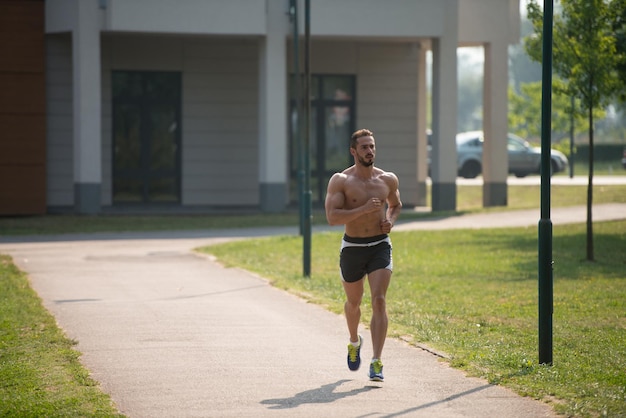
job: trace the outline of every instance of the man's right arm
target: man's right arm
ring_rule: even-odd
[[[325,202],[325,208],[327,220],[330,225],[340,225],[350,223],[365,214],[379,210],[372,201],[372,199],[368,200],[365,205],[350,209],[345,209],[345,196],[344,187],[346,179],[346,175],[341,173],[336,173],[331,178],[329,182]]]
[[[327,192],[325,200],[325,207],[327,222],[331,225],[338,225],[343,223],[339,221],[341,217],[339,212],[343,207],[345,200],[345,196],[343,192],[343,185],[345,181],[345,175],[340,173],[335,173],[328,182]]]

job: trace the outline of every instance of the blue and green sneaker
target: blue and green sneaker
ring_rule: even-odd
[[[371,381],[376,381],[381,382],[384,380],[383,371],[383,366],[382,362],[378,359],[372,361],[370,365],[369,376]]]
[[[348,343],[348,353],[347,360],[348,366],[350,370],[355,371],[359,369],[361,361],[360,354],[360,350],[362,346],[362,342],[363,340],[361,335],[359,335],[359,344],[355,347],[352,343]]]

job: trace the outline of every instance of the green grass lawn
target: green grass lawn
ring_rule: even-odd
[[[609,162],[603,161],[594,163],[594,175],[626,175],[626,170],[621,164],[621,160],[619,155],[615,160]],[[589,172],[588,162],[574,162],[574,176],[587,176]],[[569,166],[564,172],[556,174],[569,176]]]
[[[0,417],[120,417],[108,396],[102,393],[97,383],[89,377],[89,373],[81,364],[79,360],[80,353],[74,349],[75,342],[69,340],[57,326],[55,320],[43,307],[40,300],[30,286],[26,275],[15,268],[9,257],[0,255]]]
[[[400,232],[392,233],[395,269],[388,297],[390,334],[446,353],[451,365],[510,388],[523,395],[551,402],[556,411],[571,416],[626,416],[626,221],[594,224],[596,262],[585,262],[585,225],[555,226],[553,242],[554,276],[554,366],[538,365],[537,260],[537,228]],[[302,278],[300,237],[286,236],[229,243],[202,249],[215,255],[227,265],[245,268],[270,279],[275,286],[286,289],[338,313],[342,312],[344,298],[337,272],[339,233],[322,233],[313,235],[311,278]],[[371,312],[365,300],[362,320],[368,323]]]

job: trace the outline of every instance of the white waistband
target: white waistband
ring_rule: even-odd
[[[379,244],[385,242],[389,243],[391,246],[391,241],[389,236],[386,237],[380,240],[375,241],[368,243],[355,243],[349,242],[344,239],[342,239],[341,249],[349,247],[371,247]]]

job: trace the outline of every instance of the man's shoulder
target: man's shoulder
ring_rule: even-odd
[[[329,180],[328,187],[330,191],[332,189],[335,190],[343,189],[344,185],[349,177],[350,175],[345,172],[346,170],[343,171],[334,173]]]
[[[380,171],[377,176],[391,187],[397,187],[397,186],[399,182],[398,178],[395,173],[394,173],[390,171],[385,171],[381,169],[380,170]]]
[[[355,172],[354,166],[352,166],[342,170],[344,171],[334,173],[332,177],[330,178],[346,179],[349,177],[354,176],[354,170]]]
[[[377,167],[376,170],[376,172],[379,177],[386,178],[397,178],[397,177],[394,172],[388,171],[386,171],[382,169]]]

